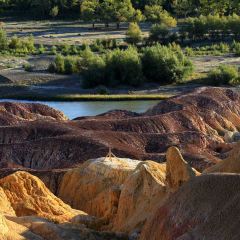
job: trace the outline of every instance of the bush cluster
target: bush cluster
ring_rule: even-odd
[[[188,18],[185,23],[184,25],[183,23],[181,30],[182,34],[192,40],[202,40],[206,39],[217,40],[222,40],[225,38],[233,37],[235,39],[239,39],[240,37],[240,27],[239,29],[240,21],[240,16],[236,15],[228,16],[211,15],[205,16],[201,16],[197,18]]]
[[[30,54],[35,53],[36,48],[35,47],[33,35],[25,38],[20,38],[16,36],[13,36],[13,37],[9,39],[5,31],[6,30],[0,29],[0,52],[4,53],[21,54]]]
[[[176,45],[163,46],[159,44],[155,45],[155,46],[144,48],[139,52],[136,47],[129,47],[125,50],[118,49],[110,50],[102,55],[93,53],[89,47],[82,52],[80,58],[71,58],[58,55],[53,63],[50,64],[48,71],[68,74],[71,73],[80,73],[83,77],[83,83],[84,87],[95,87],[101,85],[115,87],[121,85],[139,86],[145,82],[155,82],[161,84],[165,84],[179,82],[191,74],[193,70],[193,66],[191,62],[183,53],[180,47]]]
[[[167,84],[169,83],[180,82],[185,78],[190,75],[193,71],[193,65],[191,61],[184,55],[181,49],[178,45],[163,46],[158,44],[158,45],[150,47],[144,48],[142,58],[143,70],[144,76],[148,79],[152,81]]]
[[[235,84],[239,84],[240,80],[239,71],[237,67],[229,65],[222,65],[212,70],[208,73],[208,83],[209,83],[216,86],[217,85],[224,85]]]
[[[187,47],[185,48],[185,52],[187,56],[194,56],[211,55],[215,55],[215,56],[219,55],[223,55],[229,53],[233,53],[237,56],[240,56],[240,43],[235,41],[231,44],[224,43],[222,42],[218,44],[214,44],[200,47],[190,48],[192,47]]]

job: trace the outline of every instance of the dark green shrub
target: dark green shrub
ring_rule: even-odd
[[[70,55],[71,53],[71,46],[67,44],[64,44],[60,46],[61,50],[61,54],[67,56],[65,55]]]
[[[98,39],[90,46],[92,51],[97,52],[102,52],[104,49],[103,45],[102,45],[100,40]]]
[[[10,40],[9,44],[9,48],[13,50],[17,53],[23,53],[27,54],[28,53],[34,53],[35,51],[35,49],[34,38],[31,36],[27,38],[21,38],[23,39],[16,37],[18,36],[13,36]]]
[[[101,85],[96,89],[96,91],[97,93],[102,95],[106,95],[110,93],[109,92],[107,88],[105,86]]]
[[[169,34],[169,30],[167,26],[163,24],[154,24],[151,28],[149,38],[150,41],[156,42],[161,41],[166,38]]]
[[[46,50],[44,46],[42,45],[44,44],[40,44],[38,48],[38,53],[40,54],[44,54]]]
[[[238,39],[240,35],[240,27],[239,29],[240,21],[240,16],[236,15],[227,16],[213,15],[209,15],[207,16],[202,16],[194,18],[188,18],[185,23],[182,26],[181,32],[183,33],[187,33],[187,35],[190,39],[197,40],[201,40],[207,38],[213,39],[214,40],[218,40],[222,39],[227,36],[228,37],[232,37],[236,39]]]
[[[130,23],[129,26],[128,31],[127,29],[126,36],[127,36],[126,41],[131,44],[136,44],[140,42],[141,42],[142,38],[142,32],[138,24],[136,23]]]
[[[64,57],[61,55],[57,55],[55,59],[56,71],[58,73],[65,73],[65,68]]]
[[[238,69],[234,66],[226,65],[222,65],[212,70],[208,73],[208,83],[216,86],[220,85],[224,85],[231,84],[231,82],[235,82],[239,77]]]
[[[78,71],[76,62],[76,58],[68,56],[64,58],[64,73],[66,74],[70,74],[77,73]]]
[[[21,46],[22,48],[26,48],[29,53],[33,53],[35,51],[35,47],[34,38],[33,36],[29,36],[29,37],[22,39],[21,40]]]
[[[83,81],[82,83],[84,88],[93,88],[99,85],[103,85],[104,84],[105,68],[105,61],[100,56],[96,55],[95,56],[89,57],[85,60],[87,60],[84,65],[81,69],[81,72],[83,76]]]
[[[9,44],[9,48],[12,49],[17,49],[21,48],[21,42],[20,38],[16,37],[18,36],[13,36],[10,40]]]
[[[6,50],[8,46],[8,41],[6,32],[2,29],[0,29],[0,51]]]
[[[57,47],[56,46],[52,46],[51,51],[50,49],[50,54],[53,55],[57,55]]]
[[[32,72],[33,70],[33,66],[31,64],[27,63],[23,64],[23,66],[24,70],[28,72]]]
[[[106,78],[108,85],[112,86],[116,86],[120,84],[125,84],[134,86],[138,86],[142,84],[143,82],[142,66],[140,57],[139,56],[137,49],[133,48],[134,47],[130,47],[126,50],[115,49],[115,50],[109,52],[106,56]]]
[[[235,40],[232,46],[233,51],[236,56],[240,56],[240,42],[235,42]]]
[[[57,67],[55,63],[56,62],[51,62],[53,63],[50,63],[48,67],[48,71],[51,73],[56,73],[57,71]]]
[[[83,50],[83,51],[89,47],[89,45],[85,43],[84,42],[81,46],[81,50]]]
[[[158,44],[151,47],[144,48],[142,58],[143,72],[144,76],[149,80],[147,81],[157,82],[163,84],[168,84],[182,81],[187,77],[193,72],[193,65],[189,59],[185,56],[180,48],[175,45],[170,45],[170,47],[164,46]]]
[[[75,45],[71,45],[69,51],[71,55],[77,55],[79,53],[78,49]]]
[[[57,6],[55,6],[50,10],[49,15],[54,18],[58,16],[59,12],[59,7]]]
[[[105,49],[110,49],[112,46],[112,40],[107,38],[106,39],[102,39],[101,42],[101,43]]]
[[[116,39],[112,39],[112,48],[117,48],[118,44],[117,40]]]
[[[186,47],[185,50],[186,55],[189,56],[194,56],[194,50],[190,47]]]

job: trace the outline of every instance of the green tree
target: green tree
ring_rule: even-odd
[[[39,16],[42,17],[48,17],[51,10],[51,0],[32,0],[31,4],[31,8],[32,12],[33,12]]]
[[[113,21],[114,17],[114,0],[105,0],[101,2],[100,7],[100,20],[104,22],[106,27],[108,27],[110,22]]]
[[[137,23],[141,22],[145,20],[145,16],[142,14],[141,10],[137,9],[134,11],[133,17],[132,15],[131,20],[131,22],[136,22]]]
[[[108,81],[105,83],[111,86],[117,86],[121,84],[136,86],[140,86],[143,82],[142,67],[141,60],[136,48],[132,47],[130,47],[126,50],[124,50],[116,49],[108,53],[106,57],[106,80]]]
[[[194,12],[196,6],[194,4],[192,0],[175,0],[173,4],[173,8],[175,12],[178,17],[183,17],[184,15],[185,19],[189,14]]]
[[[163,24],[154,24],[151,28],[150,33],[149,40],[153,42],[160,42],[166,38],[169,34],[169,30],[167,26]]]
[[[101,3],[100,10],[100,17],[103,22],[105,22],[106,26],[108,26],[109,22],[116,22],[117,24],[117,28],[119,28],[121,22],[126,22],[132,19],[135,13],[135,10],[132,5],[131,0],[121,0],[123,1],[115,0],[105,0]]]
[[[50,11],[49,15],[54,18],[58,16],[59,12],[59,7],[58,6],[54,6]]]
[[[129,27],[126,33],[127,38],[127,42],[134,44],[135,44],[139,43],[142,39],[142,32],[138,24],[136,23],[131,23],[130,22]]]
[[[222,0],[217,0],[219,1],[213,0],[200,0],[200,13],[204,15],[208,15],[210,14],[215,15],[217,14],[224,15],[224,13],[226,13],[230,6],[229,3],[232,1]]]
[[[185,78],[191,74],[193,70],[193,66],[190,60],[185,56],[180,48],[176,46],[172,46],[168,47],[157,44],[157,45],[150,47],[144,48],[142,58],[143,74],[148,80],[153,82],[157,82],[161,84],[169,84],[182,81]]]
[[[118,1],[120,0],[114,0],[113,2],[114,6],[114,10],[113,14],[114,18],[117,23],[117,28],[119,28],[121,22],[126,22],[128,21],[134,16],[135,10],[132,5],[131,0],[124,0]]]
[[[149,5],[145,6],[145,15],[147,20],[151,22],[156,23],[164,24],[167,26],[171,27],[175,27],[177,23],[175,18],[172,17],[167,11],[163,10],[161,6],[157,5],[147,6]]]
[[[95,27],[95,23],[99,18],[99,1],[97,0],[83,0],[82,4],[81,5],[81,12],[82,16],[85,21],[91,21],[94,29]]]
[[[145,6],[148,5],[157,5],[162,6],[166,5],[166,0],[132,0],[132,5],[133,3],[134,8],[142,10],[144,10]]]

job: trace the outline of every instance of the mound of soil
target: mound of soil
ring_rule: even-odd
[[[113,111],[94,117],[84,117],[71,121],[67,121],[63,114],[46,106],[36,104],[0,103],[0,143],[0,167],[10,166],[49,170],[50,169],[73,167],[89,159],[101,157],[106,155],[110,146],[117,156],[143,160],[150,159],[159,162],[164,162],[166,150],[173,145],[180,148],[185,160],[198,171],[202,171],[220,161],[231,148],[232,144],[225,142],[224,138],[225,132],[236,132],[240,125],[240,95],[232,90],[225,88],[200,88],[188,94],[163,101],[142,115],[125,111]]]

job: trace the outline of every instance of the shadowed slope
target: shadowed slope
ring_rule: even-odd
[[[177,239],[181,240],[208,239],[217,239],[221,240],[232,239],[239,239],[240,237],[239,225],[240,217],[240,209],[239,205],[240,197],[240,175],[221,174],[217,174],[213,175],[205,175],[195,178],[186,184],[170,198],[168,202],[157,210],[153,217],[146,224],[144,228],[140,240],[172,240]]]

